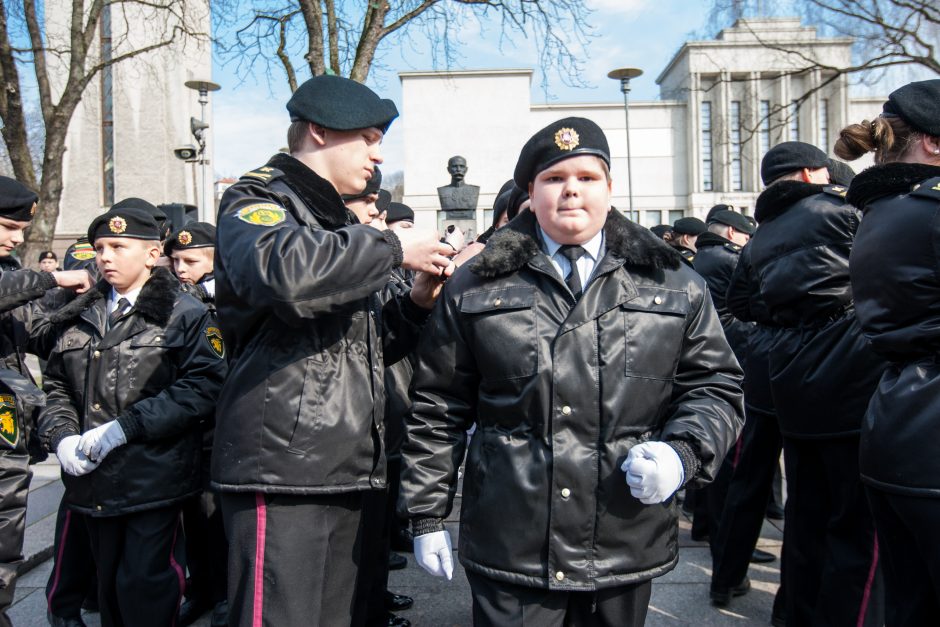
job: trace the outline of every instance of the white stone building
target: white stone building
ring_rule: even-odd
[[[661,100],[629,103],[630,135],[634,208],[642,225],[669,223],[682,216],[703,216],[713,204],[728,203],[750,214],[760,189],[759,161],[769,147],[792,138],[812,143],[831,153],[838,131],[846,124],[879,114],[883,98],[850,98],[847,79],[816,70],[800,71],[813,58],[822,66],[849,66],[852,39],[817,37],[815,28],[801,26],[798,19],[740,20],[710,41],[687,41],[658,75]],[[625,119],[622,101],[606,104],[532,104],[530,97],[531,69],[506,70],[401,73],[403,121],[398,128],[404,135],[404,202],[414,208],[419,225],[436,225],[439,206],[436,188],[449,182],[446,165],[449,156],[464,155],[470,168],[465,181],[481,186],[477,217],[477,229],[487,228],[496,191],[511,176],[520,149],[531,134],[555,120],[572,115],[594,119],[606,132],[612,153],[613,205],[624,211],[628,206]],[[799,50],[800,55],[784,52],[782,48]],[[805,101],[795,104],[814,88]]]

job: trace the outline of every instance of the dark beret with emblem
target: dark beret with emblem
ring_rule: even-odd
[[[370,128],[375,127],[385,132],[399,113],[394,103],[388,99],[383,99],[362,83],[334,75],[320,75],[309,79],[299,86],[286,105],[292,122],[303,121],[313,122],[328,129],[347,130]]]
[[[827,167],[830,175],[830,183],[838,185],[848,187],[856,174],[854,170],[847,164],[841,161],[830,159],[829,163]]]
[[[764,184],[769,185],[781,177],[804,168],[815,169],[829,166],[829,158],[827,154],[815,146],[804,142],[790,141],[776,145],[767,152],[761,161],[761,177]]]
[[[57,255],[52,251],[44,251],[39,254],[39,262],[47,259],[58,260]]]
[[[359,194],[346,194],[340,195],[343,201],[357,200],[373,194],[377,194],[380,190],[382,179],[382,175],[380,169],[376,166],[373,171],[373,175],[367,183],[365,188]]]
[[[733,211],[733,207],[729,205],[725,204],[716,204],[709,210],[706,216],[705,221],[707,223],[711,223],[711,218],[716,212],[721,211],[729,210]]]
[[[672,231],[672,226],[665,224],[659,224],[661,225],[656,225],[649,228],[651,232],[661,239],[664,239],[665,234]]]
[[[594,122],[586,118],[569,117],[550,124],[533,135],[526,143],[522,149],[514,171],[513,180],[520,189],[526,190],[539,172],[560,161],[572,157],[587,155],[593,155],[602,159],[610,168],[610,152],[606,137],[602,129]]]
[[[909,83],[894,91],[889,95],[888,100],[883,106],[883,111],[882,115],[886,117],[895,116],[899,117],[916,130],[929,136],[940,137],[940,78]]]
[[[166,240],[164,247],[164,254],[168,256],[175,250],[182,250],[200,248],[214,247],[216,238],[216,226],[205,222],[189,222],[181,228],[170,235]]]
[[[748,219],[743,215],[737,212],[729,210],[720,210],[713,213],[708,221],[708,224],[721,224],[732,227],[738,231],[750,235],[754,233],[756,229]]]
[[[166,239],[173,228],[165,212],[147,201],[140,198],[132,197],[119,201],[111,207],[112,210],[117,209],[132,208],[146,213],[152,216],[158,225],[161,233],[161,240]]]
[[[88,228],[88,239],[93,244],[98,238],[109,237],[117,237],[158,241],[162,239],[162,234],[160,228],[154,216],[142,210],[126,206],[119,209],[114,208],[94,219]]]
[[[677,220],[673,223],[672,231],[677,234],[695,236],[700,235],[708,230],[705,222],[697,218],[691,217],[685,217]]]
[[[415,215],[413,209],[407,205],[397,202],[391,202],[388,207],[387,212],[386,223],[389,224],[400,221],[407,221],[414,222]]]
[[[5,176],[0,176],[0,216],[11,220],[24,222],[31,221],[35,212],[35,205],[38,199],[38,195],[16,180]]]
[[[378,197],[375,204],[379,212],[380,213],[387,210],[391,202],[391,193],[386,190],[381,190],[381,188],[378,192]]]

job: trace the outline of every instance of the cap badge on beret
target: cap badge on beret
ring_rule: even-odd
[[[30,216],[34,216],[37,209],[37,203],[34,202],[31,207],[30,210]]]
[[[127,227],[127,223],[125,219],[119,216],[114,216],[116,217],[111,218],[108,224],[109,229],[112,233],[117,234],[121,234],[125,232]]]
[[[286,211],[281,207],[272,203],[257,203],[245,207],[238,211],[237,216],[239,219],[247,223],[260,226],[271,227],[284,222],[286,218]]]
[[[574,129],[565,127],[560,129],[555,133],[554,140],[559,149],[566,151],[572,150],[578,146],[580,142],[580,138],[578,134]]]
[[[182,246],[187,246],[192,243],[193,239],[191,233],[187,231],[181,231],[177,239]]]

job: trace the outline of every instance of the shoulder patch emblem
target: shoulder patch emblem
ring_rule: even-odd
[[[96,252],[90,244],[86,244],[77,244],[70,254],[71,258],[82,261],[96,258]]]
[[[259,203],[246,206],[238,211],[237,216],[240,220],[250,224],[269,227],[279,224],[285,221],[286,217],[286,213],[283,208],[273,203]]]
[[[16,412],[16,408],[15,397],[11,395],[0,395],[0,442],[10,447],[15,449],[19,441],[20,432]]]
[[[206,340],[213,351],[219,358],[225,358],[225,347],[221,332],[217,327],[211,326],[206,328],[205,333]]]

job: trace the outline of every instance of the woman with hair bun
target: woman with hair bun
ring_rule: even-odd
[[[936,624],[940,615],[940,543],[935,539],[940,517],[940,296],[940,79],[910,83],[891,93],[880,117],[844,128],[835,146],[836,155],[849,161],[873,151],[876,165],[854,177],[846,199],[863,212],[849,263],[858,321],[875,351],[890,362],[869,405],[861,433],[860,468],[876,522],[886,589],[888,627]]]

